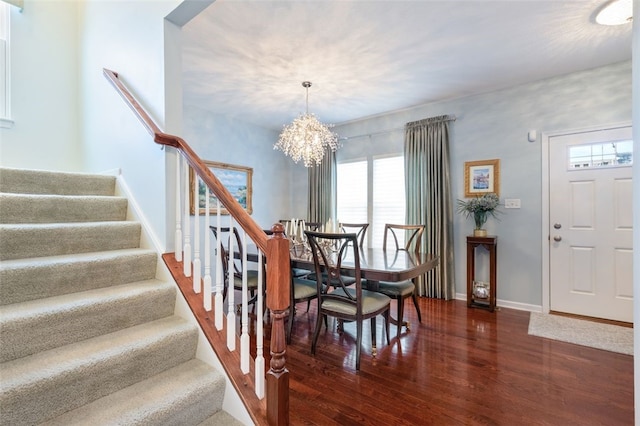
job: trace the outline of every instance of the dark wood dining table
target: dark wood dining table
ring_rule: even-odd
[[[415,278],[428,272],[436,267],[439,263],[439,257],[433,254],[401,250],[385,250],[381,248],[359,248],[361,277],[367,280],[369,289],[375,290],[378,281],[399,282]],[[301,247],[293,246],[290,252],[292,267],[297,268],[311,270],[315,268],[312,254]],[[346,257],[341,264],[346,275],[354,275],[354,262],[352,258]]]

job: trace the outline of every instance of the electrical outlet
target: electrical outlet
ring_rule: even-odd
[[[517,209],[521,208],[521,200],[519,199],[505,199],[505,208],[508,209]]]

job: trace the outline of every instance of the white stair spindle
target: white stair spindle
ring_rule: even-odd
[[[233,217],[229,215],[229,256],[228,279],[228,289],[227,293],[228,303],[227,326],[227,346],[230,351],[234,351],[236,347],[236,323],[234,285],[234,260],[235,252],[234,245],[233,222]]]
[[[255,380],[255,388],[256,396],[260,399],[264,398],[265,394],[265,360],[263,354],[263,318],[264,314],[263,309],[263,264],[263,257],[262,253],[258,248],[258,287],[257,291],[258,297],[257,301],[256,338]]]
[[[221,215],[220,210],[221,208],[219,199],[216,198],[217,207],[216,222],[218,237],[216,243],[216,283],[215,306],[215,326],[217,330],[221,330],[223,327],[223,272],[221,252],[222,251],[221,234]]]
[[[176,167],[175,186],[176,192],[175,196],[176,198],[175,203],[176,209],[175,213],[176,217],[176,223],[174,247],[174,253],[176,261],[181,262],[182,260],[182,237],[181,220],[182,222],[181,213],[181,171],[182,157],[176,149]]]
[[[185,193],[184,202],[184,239],[183,262],[183,272],[186,278],[191,276],[191,245],[190,236],[189,203],[189,171],[190,167],[185,163],[184,184],[184,195]]]
[[[205,205],[205,224],[204,228],[205,238],[204,269],[204,278],[203,283],[204,287],[203,302],[204,309],[207,311],[211,311],[212,307],[212,283],[210,267],[210,237],[211,233],[210,226],[210,199],[209,188],[205,184],[205,194],[206,198]]]
[[[249,352],[250,340],[248,332],[248,284],[247,280],[248,278],[247,251],[246,232],[242,228],[242,308],[242,314],[241,341],[240,339],[241,347],[241,371],[245,374],[249,373],[250,369],[250,354]]]
[[[199,176],[194,173],[194,249],[193,272],[193,290],[198,295],[201,291],[201,270],[200,247],[200,223],[199,192]]]

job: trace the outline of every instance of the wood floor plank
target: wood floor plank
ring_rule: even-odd
[[[355,372],[355,325],[346,323],[344,334],[337,333],[334,321],[329,320],[329,329],[323,328],[319,337],[317,355],[310,355],[310,345],[316,318],[315,304],[306,312],[306,303],[298,305],[291,344],[287,350],[287,367],[290,372],[290,420],[293,425],[487,425],[543,424],[547,425],[590,424],[633,425],[633,357],[528,335],[529,312],[503,308],[493,313],[479,309],[468,308],[464,302],[420,298],[423,321],[420,325],[410,300],[405,307],[405,315],[411,323],[411,330],[397,337],[395,327],[391,327],[391,344],[387,346],[381,316],[377,325],[377,357],[371,355],[370,331],[368,321],[364,327],[361,371]]]

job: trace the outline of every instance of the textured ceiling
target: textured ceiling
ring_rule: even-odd
[[[466,96],[631,59],[632,25],[606,27],[595,24],[594,12],[606,2],[602,0],[420,1],[268,1],[217,0],[183,27],[183,91],[185,103],[269,128],[279,130],[305,109],[305,91],[300,82],[309,79],[313,84],[309,91],[309,109],[323,122],[336,124],[439,100]]]

